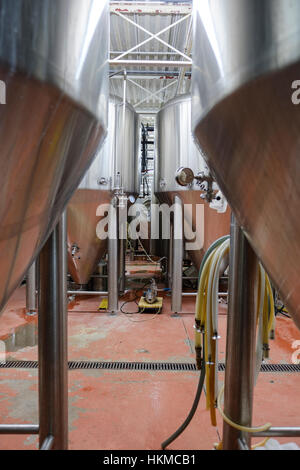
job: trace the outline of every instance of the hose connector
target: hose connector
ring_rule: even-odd
[[[201,333],[202,331],[201,329],[201,325],[199,320],[195,319],[195,323],[194,328],[197,332],[197,333]]]

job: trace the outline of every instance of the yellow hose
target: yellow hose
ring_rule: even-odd
[[[267,423],[263,425],[254,427],[249,427],[238,424],[234,422],[229,418],[226,416],[221,406],[221,402],[223,397],[224,391],[224,385],[223,385],[220,390],[218,395],[218,399],[217,403],[218,409],[223,418],[224,421],[232,427],[243,432],[252,433],[263,432],[267,430],[271,427],[271,423]]]
[[[218,357],[217,330],[218,297],[217,297],[219,273],[221,262],[228,253],[230,247],[229,240],[225,240],[210,253],[203,267],[200,277],[196,305],[196,323],[198,326],[195,333],[195,343],[196,347],[202,346],[202,333],[204,328],[205,340],[205,346],[206,388],[206,407],[210,410],[211,422],[213,426],[216,426],[216,408],[217,406],[225,422],[239,430],[253,433],[266,430],[272,425],[270,423],[257,427],[248,428],[235,423],[225,416],[220,404],[220,399],[224,391],[224,387],[222,387],[217,397],[218,383]],[[275,314],[274,301],[270,281],[261,264],[259,264],[256,313],[257,327],[262,317],[262,338],[258,338],[258,342],[262,339],[264,352],[267,355],[270,333],[275,327]],[[260,443],[255,446],[264,445]]]

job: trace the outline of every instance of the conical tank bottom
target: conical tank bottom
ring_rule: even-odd
[[[67,203],[99,149],[106,132],[108,86],[107,73],[108,31],[109,21],[108,1],[40,0],[21,1],[1,0],[0,5],[0,265],[0,312],[13,291],[23,279],[29,267],[53,229]]]
[[[4,69],[0,67],[0,78],[7,82],[6,95],[7,104],[1,106],[0,121],[1,160],[0,183],[0,263],[1,267],[0,286],[0,310],[4,306],[10,295],[21,281],[29,266],[53,228],[66,203],[77,186],[85,170],[90,163],[104,136],[104,129],[94,117],[82,107],[66,97],[62,97],[60,92],[55,88],[17,73],[11,73],[8,80]]]
[[[300,329],[300,184],[300,105],[293,104],[291,97],[293,91],[291,85],[295,78],[299,78],[300,62],[261,77],[243,86],[217,104],[195,128],[195,135],[208,158],[208,163],[213,170],[219,185],[230,204],[249,240],[285,301],[296,323]]]
[[[67,211],[68,241],[68,268],[72,278],[77,284],[87,284],[96,267],[97,264],[104,255],[107,248],[107,240],[101,240],[96,234],[97,224],[104,218],[96,215],[97,209],[100,204],[109,204],[113,194],[109,191],[86,189],[77,189],[70,201]]]

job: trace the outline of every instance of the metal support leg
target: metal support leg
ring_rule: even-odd
[[[117,229],[118,239],[118,260],[119,268],[118,266],[119,284],[119,292],[124,293],[125,289],[125,285],[126,277],[125,279],[126,263],[126,258],[127,236],[127,222],[128,206],[128,202],[127,198],[124,194],[120,203],[120,198],[119,200],[117,218],[118,225]],[[126,139],[126,136],[123,137]],[[125,130],[125,122],[124,125]]]
[[[254,301],[254,290],[257,271],[257,258],[243,232],[232,215],[231,228],[229,291],[227,339],[224,412],[232,421],[245,426],[251,426],[252,416],[255,358],[255,337],[256,323]],[[244,435],[224,422],[223,431],[223,450],[239,450],[239,438],[250,448],[250,437],[248,433]]]
[[[119,280],[120,278],[119,289],[120,293],[124,293],[125,289],[125,280],[126,260],[126,240],[120,238],[119,243]]]
[[[29,269],[27,273],[26,280],[26,314],[29,315],[35,315],[37,312],[36,286],[36,262],[34,261]]]
[[[68,446],[68,379],[67,342],[67,267],[66,214],[64,214],[43,248],[40,255],[40,273],[38,339],[39,353],[39,418],[40,424],[39,435],[40,449],[50,436],[53,436],[52,450],[65,450]]]
[[[168,286],[171,290],[172,288],[172,282],[173,274],[172,276],[173,258],[173,230],[174,226],[173,221],[171,221],[170,226],[170,237],[168,245]]]
[[[183,249],[183,224],[182,201],[178,196],[174,196],[174,226],[173,243],[172,258],[173,262],[172,267],[172,301],[171,310],[176,314],[182,311],[182,271]]]
[[[112,203],[112,207],[109,213],[109,228],[108,251],[108,310],[112,313],[110,314],[115,314],[118,310],[118,291],[119,293],[118,284],[118,246],[117,213],[117,209],[115,206],[115,202],[113,199]]]

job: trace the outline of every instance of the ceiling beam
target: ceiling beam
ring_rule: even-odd
[[[140,66],[146,66],[153,67],[151,66],[170,67],[191,67],[192,65],[192,61],[184,61],[186,60],[178,61],[156,60],[128,60],[122,59],[114,60],[114,59],[108,61],[110,66],[115,66],[122,65],[129,66],[127,65]]]
[[[128,76],[133,76],[140,79],[150,79],[165,80],[177,78],[180,74],[179,70],[167,70],[169,71],[163,70],[130,70],[130,69],[126,71]],[[124,69],[121,69],[115,72],[112,68],[109,72],[110,78],[123,80]],[[190,70],[185,72],[185,77],[190,79],[192,74]]]
[[[188,14],[192,12],[192,6],[191,2],[174,3],[166,2],[132,2],[110,1],[110,11],[113,15],[114,13],[133,14],[151,14],[168,15],[172,14],[177,15],[183,15]]]
[[[154,39],[167,47],[176,53],[180,55],[187,61],[191,61],[190,57],[183,53],[167,42],[158,37],[167,31],[173,28],[178,24],[182,22],[187,20],[188,18],[192,18],[191,13],[185,16],[172,23],[165,28],[154,34],[147,29],[143,27],[135,21],[132,20],[127,16],[120,13],[116,14],[132,25],[145,33],[149,35],[149,37],[143,41],[129,49],[125,51],[120,55],[113,60],[118,61],[128,54]]]

